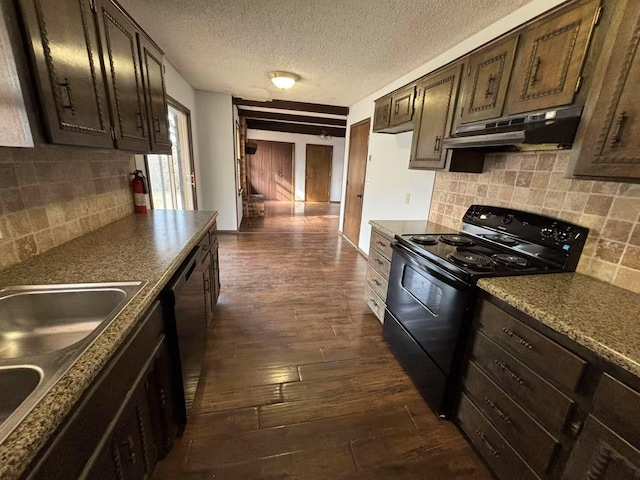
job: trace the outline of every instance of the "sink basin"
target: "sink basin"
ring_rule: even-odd
[[[145,282],[122,282],[58,285],[19,286],[0,289],[0,444],[4,440],[111,323],[143,286]]]
[[[0,390],[3,394],[0,397],[0,423],[4,422],[29,396],[35,390],[42,378],[42,373],[39,369],[28,366],[20,366],[16,367],[0,368]]]
[[[127,296],[126,291],[115,288],[106,288],[97,290],[20,291],[0,298],[0,358],[5,359],[39,355],[62,349],[74,344],[85,338],[98,327]]]

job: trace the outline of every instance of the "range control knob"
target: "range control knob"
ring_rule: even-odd
[[[502,219],[502,223],[504,224],[508,224],[512,223],[513,219],[513,215],[507,214],[509,215],[505,215]]]

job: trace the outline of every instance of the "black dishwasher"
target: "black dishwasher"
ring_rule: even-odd
[[[178,419],[181,424],[186,424],[186,417],[191,408],[201,373],[206,345],[206,336],[208,311],[205,279],[208,275],[210,270],[211,258],[207,243],[194,248],[167,286],[163,296],[168,315],[167,320],[167,329],[173,332],[172,350],[175,358],[180,360],[174,362],[176,373],[182,380],[182,391],[177,391]]]

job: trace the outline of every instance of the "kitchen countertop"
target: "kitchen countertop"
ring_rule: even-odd
[[[151,211],[145,215],[131,215],[0,272],[0,287],[62,283],[145,281],[145,285],[87,350],[32,410],[0,446],[0,479],[11,480],[18,478],[51,436],[102,369],[124,341],[204,233],[210,229],[217,216],[217,212],[197,211]]]
[[[425,220],[371,220],[369,223],[372,227],[384,233],[392,238],[397,234],[399,235],[406,234],[452,234],[459,233],[459,231]]]
[[[529,275],[480,279],[478,283],[479,287],[574,341],[640,378],[640,295],[635,293],[578,273],[563,273],[544,275]]]

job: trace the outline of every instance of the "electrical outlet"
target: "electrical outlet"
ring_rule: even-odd
[[[405,203],[408,204],[410,203],[410,196],[411,196],[409,192],[407,192],[405,196]]]

